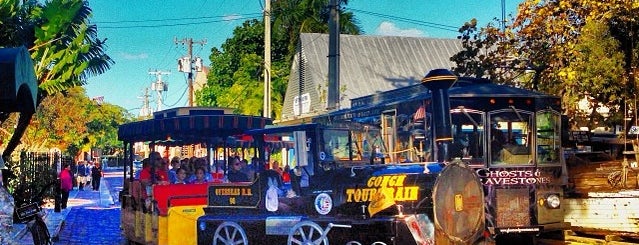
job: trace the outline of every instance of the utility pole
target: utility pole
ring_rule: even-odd
[[[263,70],[264,78],[264,95],[263,116],[267,118],[271,118],[271,21],[270,23],[271,5],[270,0],[265,0],[264,19],[265,30],[264,33],[264,72]]]
[[[206,45],[206,39],[199,41],[195,41],[191,38],[185,38],[181,40],[177,40],[177,38],[174,39],[176,44],[180,43],[187,46],[187,56],[180,60],[178,64],[179,68],[178,69],[182,72],[188,73],[188,106],[192,108],[194,100],[193,77],[193,65],[194,61],[192,55],[192,47],[195,42],[195,44]]]
[[[157,80],[151,84],[151,89],[157,92],[157,104],[156,111],[158,111],[162,110],[162,93],[168,91],[168,84],[167,84],[162,81],[162,75],[169,75],[171,71],[160,71],[157,70],[153,71],[149,71],[149,74],[157,76]]]
[[[329,4],[330,8],[329,21],[328,25],[329,27],[329,37],[328,70],[328,93],[327,110],[335,110],[340,108],[340,79],[340,37],[339,14],[339,0],[331,0]]]
[[[501,22],[501,26],[502,32],[505,32],[506,18],[506,9],[505,11],[506,5],[505,0],[501,0],[501,13],[502,17]]]
[[[144,93],[143,97],[137,97],[143,100],[143,105],[139,113],[139,117],[143,118],[147,118],[150,117],[151,113],[152,110],[151,110],[149,102],[149,98],[150,96],[148,92],[148,88],[147,86],[144,90]]]

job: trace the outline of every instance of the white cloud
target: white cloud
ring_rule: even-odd
[[[393,23],[385,21],[384,21],[379,24],[375,31],[376,35],[389,36],[397,36],[420,37],[424,37],[427,35],[421,30],[413,28],[409,29],[402,29],[398,27]]]
[[[223,20],[226,21],[232,21],[242,18],[242,16],[237,14],[230,14],[232,15],[227,15],[223,17]]]
[[[137,60],[146,59],[148,58],[148,54],[146,53],[133,54],[129,53],[121,53],[121,55],[124,59],[129,60]]]

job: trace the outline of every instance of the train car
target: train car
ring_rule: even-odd
[[[197,231],[199,244],[435,244],[437,234],[442,241],[461,241],[469,243],[479,239],[484,226],[482,186],[474,171],[462,163],[445,166],[435,162],[427,163],[377,164],[352,160],[353,144],[349,129],[328,127],[317,124],[305,124],[248,131],[262,150],[260,156],[270,156],[269,152],[285,152],[289,157],[288,166],[295,166],[281,174],[277,168],[261,170],[255,182],[223,183],[209,185],[209,199],[204,215],[198,219]],[[443,207],[439,218],[446,228],[445,232],[436,233],[434,208],[439,204]],[[290,182],[284,181],[285,172],[291,175]],[[433,202],[433,195],[439,196],[439,202]]]
[[[246,131],[259,150],[258,157],[262,169],[254,182],[224,183],[209,185],[208,203],[204,215],[197,220],[197,232],[198,244],[435,244],[474,244],[486,241],[485,237],[484,192],[479,176],[469,165],[459,161],[386,162],[375,152],[364,154],[361,140],[370,136],[369,146],[378,144],[373,135],[379,135],[380,130],[348,127],[310,123],[298,125],[272,127]],[[433,83],[449,83],[450,77],[435,74]],[[282,171],[274,163],[274,159],[283,160]],[[368,136],[357,135],[357,131],[367,131]]]
[[[566,167],[562,152],[561,101],[558,97],[509,86],[493,84],[490,80],[471,78],[456,78],[452,73],[440,70],[439,72],[450,78],[450,84],[435,84],[427,75],[421,84],[351,100],[352,108],[335,112],[315,118],[315,122],[327,125],[357,125],[350,128],[364,128],[353,135],[362,152],[357,157],[374,156],[377,162],[394,163],[430,161],[441,162],[462,161],[473,169],[481,180],[484,192],[485,220],[484,234],[487,241],[508,244],[536,243],[545,238],[563,240],[563,231],[570,228],[570,224],[564,221],[564,188],[567,183]],[[376,137],[371,137],[371,128],[377,129]]]
[[[246,130],[263,128],[272,123],[271,119],[260,117],[234,114],[230,109],[222,108],[190,107],[186,108],[177,108],[156,112],[151,119],[120,125],[117,137],[125,144],[127,166],[124,172],[124,189],[120,192],[121,210],[121,225],[124,235],[131,244],[197,244],[195,224],[198,217],[202,215],[208,199],[208,185],[216,182],[221,182],[221,178],[213,179],[210,183],[198,184],[168,184],[157,181],[158,177],[152,174],[152,182],[146,185],[139,180],[137,174],[132,171],[136,162],[139,145],[148,145],[148,150],[160,152],[160,146],[164,149],[175,146],[182,146],[187,158],[194,154],[193,150],[197,145],[210,164],[225,170],[230,149],[237,149],[245,147],[244,142],[237,140]]]

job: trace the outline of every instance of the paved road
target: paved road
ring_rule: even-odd
[[[118,200],[118,194],[122,187],[122,172],[117,170],[106,170],[100,191],[91,191],[90,187],[82,191],[78,191],[75,197],[69,200],[69,205],[71,209],[67,215],[58,235],[58,240],[54,244],[125,244],[126,239],[122,236],[120,228],[120,204]]]

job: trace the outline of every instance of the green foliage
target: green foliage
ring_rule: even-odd
[[[263,76],[263,56],[257,54],[263,54],[264,50],[263,31],[264,27],[262,22],[255,20],[250,20],[234,30],[234,36],[228,39],[222,46],[223,51],[213,47],[210,57],[212,64],[208,78],[208,85],[196,94],[197,105],[202,105],[235,108],[235,112],[252,115],[262,115],[262,109],[264,89]],[[284,61],[282,53],[285,48],[280,37],[273,36],[271,76],[273,105],[282,101],[285,90],[284,85],[288,78],[288,70],[282,71],[281,66],[288,67],[288,63]],[[274,115],[278,115],[281,105],[274,108]]]
[[[87,1],[79,0],[52,0],[41,6],[36,6],[30,17],[39,24],[34,29],[35,42],[32,51],[32,57],[36,62],[35,67],[40,89],[44,96],[65,90],[69,88],[85,84],[87,76],[99,74],[107,70],[113,63],[110,57],[104,54],[103,50],[104,42],[97,39],[97,28],[89,23],[91,12]]]
[[[60,154],[26,152],[22,152],[17,156],[9,160],[10,172],[17,178],[11,178],[8,187],[14,198],[17,207],[31,202],[33,197],[37,195],[39,191],[48,186],[49,187],[44,193],[43,199],[53,198],[53,196],[57,174],[55,160],[60,158]]]
[[[114,63],[104,51],[104,41],[100,41],[97,36],[97,27],[89,22],[92,11],[85,0],[63,0],[35,1],[6,0],[0,2],[0,46],[18,46],[23,45],[28,48],[34,61],[36,76],[38,80],[39,91],[38,102],[43,101],[47,96],[66,92],[71,89],[85,84],[87,77],[103,73]],[[81,105],[86,104],[87,98],[81,93],[85,102],[69,100],[67,104],[48,104],[43,108],[39,108],[35,120],[40,125],[30,130],[31,137],[35,137],[32,143],[23,139],[24,148],[40,148],[46,146],[59,146],[54,143],[59,143],[65,148],[79,141],[78,138],[85,139],[86,130],[82,119],[87,117]],[[19,132],[20,136],[28,124],[20,124],[20,129],[13,129],[3,122],[3,131],[8,133]],[[14,137],[10,143],[14,143],[21,137]],[[48,108],[51,106],[63,106],[60,108]],[[61,100],[55,97],[52,101]]]
[[[106,103],[98,105],[87,97],[82,87],[69,88],[66,93],[57,93],[44,99],[33,118],[30,126],[22,139],[23,147],[34,150],[44,150],[55,147],[73,156],[82,151],[89,151],[96,148],[101,149],[107,154],[111,154],[122,148],[122,144],[117,138],[118,125],[131,121],[132,116],[128,114],[124,108]]]
[[[255,20],[248,20],[234,30],[233,36],[221,45],[221,49],[214,47],[211,52],[210,59],[212,63],[207,84],[204,88],[196,93],[196,100],[198,105],[236,108],[235,112],[253,115],[262,115],[263,108],[264,84],[263,80],[264,28],[263,21]],[[271,102],[273,111],[271,117],[278,119],[280,115],[286,90],[292,57],[295,53],[300,32],[315,32],[324,33],[328,32],[328,0],[288,0],[274,2],[272,7],[271,66]],[[360,34],[360,29],[351,13],[341,10],[340,21],[342,33],[351,34]]]
[[[564,86],[570,86],[572,89],[564,89],[568,93],[579,92],[584,94],[573,94],[565,97],[569,99],[584,98],[585,93],[590,99],[589,104],[594,109],[587,114],[575,118],[580,125],[586,125],[593,129],[600,123],[607,125],[613,125],[606,120],[608,119],[616,119],[618,124],[623,118],[610,117],[606,118],[596,113],[596,109],[604,106],[611,109],[610,114],[614,116],[619,109],[617,106],[623,104],[622,94],[627,88],[619,83],[623,78],[624,71],[623,64],[623,53],[619,51],[619,42],[612,37],[607,26],[601,23],[593,22],[589,22],[584,27],[575,48],[575,55],[574,60],[559,73],[564,79]],[[579,110],[574,113],[579,115]],[[577,101],[570,101],[571,104]],[[566,108],[569,110],[573,108]]]
[[[496,81],[560,96],[563,100],[565,112],[569,117],[571,122],[590,127],[622,124],[618,109],[623,107],[623,102],[633,97],[637,86],[631,72],[638,62],[639,53],[635,47],[639,46],[639,19],[632,16],[639,16],[639,3],[632,3],[628,1],[614,0],[604,3],[592,0],[546,1],[526,0],[519,5],[519,12],[500,30],[490,23],[484,28],[478,29],[475,21],[467,22],[460,30],[460,36],[464,49],[451,59],[458,65],[454,69],[458,74],[490,78]],[[589,102],[594,109],[605,106],[611,109],[610,117],[603,117],[594,110],[590,113],[583,113],[576,109],[576,102],[589,95]]]

